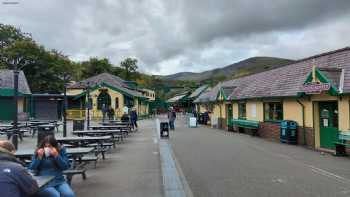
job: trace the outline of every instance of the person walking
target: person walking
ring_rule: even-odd
[[[22,162],[18,160],[14,155],[15,149],[14,145],[10,142],[6,140],[0,140],[0,197],[27,197],[31,196],[37,192],[39,188],[37,183],[29,173],[24,166]]]
[[[102,116],[102,122],[104,122],[105,121],[108,110],[108,109],[106,105],[107,104],[102,104],[102,108],[101,109],[103,118]]]
[[[32,159],[29,169],[35,171],[38,175],[43,176],[54,176],[54,178],[45,188],[38,192],[38,196],[49,197],[75,197],[75,195],[71,188],[66,181],[63,175],[63,171],[69,169],[70,165],[67,155],[65,147],[59,145],[56,139],[51,135],[44,138],[41,142]]]
[[[168,117],[170,130],[175,130],[175,126],[174,124],[176,117],[176,113],[174,109],[172,108],[174,107],[170,107],[168,113]]]
[[[130,114],[130,117],[132,129],[136,128],[135,129],[136,132],[138,130],[137,119],[138,121],[138,116],[136,110],[136,108],[132,108],[132,110]]]
[[[114,118],[114,113],[115,115],[114,109],[110,106],[108,110],[108,116],[109,120],[113,120]]]

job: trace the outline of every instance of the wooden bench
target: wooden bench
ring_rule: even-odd
[[[251,135],[255,136],[257,135],[257,131],[259,127],[259,121],[251,120],[237,119],[233,119],[230,121],[228,122],[231,122],[232,126],[236,126],[242,128],[250,129],[252,131]]]
[[[98,158],[97,156],[84,156],[79,160],[82,162],[88,162],[86,163],[94,162],[94,167],[95,169],[97,164]]]
[[[71,183],[73,176],[78,174],[82,175],[83,180],[87,179],[86,178],[86,169],[84,168],[80,168],[82,169],[71,169],[63,171],[63,173],[66,177],[68,184],[71,185]]]
[[[350,132],[338,132],[338,140],[335,142],[334,143],[336,152],[335,155],[338,156],[346,156],[346,149],[347,147],[350,148]]]
[[[98,148],[102,146],[102,147],[106,148],[111,149],[112,146],[115,147],[115,144],[112,142],[105,142],[107,143],[103,143],[103,145],[96,143],[90,144],[86,146],[90,147],[93,147]]]

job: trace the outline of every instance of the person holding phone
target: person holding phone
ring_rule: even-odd
[[[38,193],[39,196],[52,197],[75,197],[74,193],[66,181],[63,175],[63,171],[69,169],[70,165],[66,152],[65,148],[59,145],[57,141],[54,136],[50,135],[44,138],[41,142],[34,155],[32,159],[32,163],[30,164],[29,169],[33,170],[40,176],[54,176],[55,178],[49,183],[47,187],[46,187]]]

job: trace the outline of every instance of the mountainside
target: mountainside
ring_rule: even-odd
[[[169,80],[179,80],[177,79],[181,78],[193,75],[193,74],[197,74],[198,73],[188,72],[180,72],[175,74],[164,76],[163,80],[164,79]],[[161,77],[163,77],[162,75]]]
[[[176,80],[193,81],[200,82],[208,80],[218,79],[219,81],[227,79],[235,78],[256,73],[280,67],[294,62],[293,60],[271,57],[253,57],[244,60],[224,67],[206,71],[198,73],[184,72],[163,76],[159,76],[163,79],[168,80]]]

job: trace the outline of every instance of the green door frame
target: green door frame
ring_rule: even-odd
[[[319,102],[319,116],[320,138],[320,146],[321,148],[334,149],[334,141],[336,141],[338,132],[338,105],[337,101],[327,101],[323,102]]]
[[[229,124],[233,117],[233,106],[231,102],[230,104],[226,104],[226,108],[227,108],[226,112],[227,114],[226,113],[227,121],[226,119],[227,124]]]

